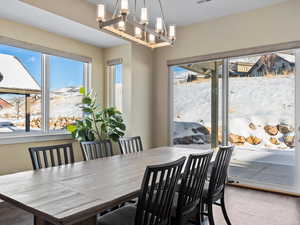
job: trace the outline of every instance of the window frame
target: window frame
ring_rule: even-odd
[[[50,97],[50,91],[49,87],[50,83],[50,57],[55,56],[77,61],[84,63],[83,74],[83,86],[86,90],[90,90],[91,85],[92,67],[92,59],[88,57],[78,55],[37,45],[16,40],[0,36],[0,44],[23,49],[28,50],[35,51],[41,54],[41,121],[41,130],[37,132],[26,132],[26,131],[18,133],[1,133],[0,140],[0,144],[10,144],[32,142],[41,141],[58,140],[71,139],[71,135],[65,130],[56,130],[54,131],[49,129]]]

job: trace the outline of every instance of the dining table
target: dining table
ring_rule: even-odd
[[[117,206],[138,196],[145,170],[148,165],[154,165],[171,162],[176,160],[183,156],[187,157],[191,154],[204,154],[211,150],[204,150],[188,148],[168,147],[160,147],[158,148],[148,149],[141,152],[123,155],[119,155],[88,161],[83,161],[61,166],[42,169],[34,171],[26,171],[8,175],[0,176],[0,199],[5,201],[34,215],[34,225],[95,225],[97,220],[98,213]]]

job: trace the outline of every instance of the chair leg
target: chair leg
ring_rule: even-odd
[[[209,225],[215,225],[213,215],[213,203],[211,202],[210,201],[207,205],[208,213]]]
[[[231,225],[231,223],[227,213],[225,205],[225,202],[224,195],[221,199],[221,206],[223,215],[227,224],[227,225]]]
[[[199,206],[198,212],[200,213],[197,213],[197,220],[198,220],[200,225],[204,222],[204,211],[205,213],[204,208],[204,203],[200,203]]]
[[[197,208],[196,217],[195,216],[196,220],[196,225],[201,225],[202,224],[201,217],[202,213],[201,206],[202,205],[201,202]]]

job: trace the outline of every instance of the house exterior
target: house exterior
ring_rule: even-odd
[[[10,108],[14,106],[5,100],[1,98],[0,99],[0,110],[7,108]]]
[[[295,71],[295,58],[293,55],[280,53],[273,53],[271,54],[262,56],[253,66],[248,72],[248,76],[255,77],[265,76],[270,75],[285,75],[296,72]]]

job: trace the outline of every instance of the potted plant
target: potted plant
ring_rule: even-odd
[[[80,92],[83,96],[82,101],[80,107],[84,113],[84,117],[80,120],[76,120],[74,124],[67,126],[67,129],[71,134],[73,138],[79,141],[100,141],[108,139],[112,140],[116,142],[120,137],[124,136],[125,131],[126,127],[122,118],[122,113],[113,107],[101,108],[96,102],[96,95],[91,91],[87,93],[84,88],[80,88]]]

